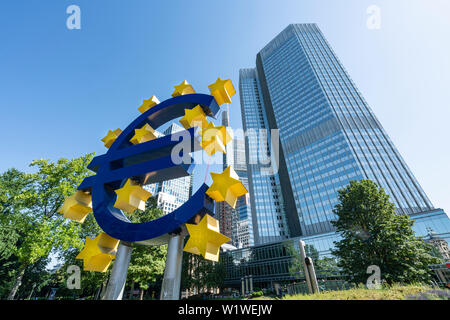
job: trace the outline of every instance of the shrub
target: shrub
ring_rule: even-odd
[[[263,291],[255,291],[253,292],[252,292],[250,296],[251,298],[260,297],[264,295]]]

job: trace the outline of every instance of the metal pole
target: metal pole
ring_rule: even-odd
[[[160,297],[161,300],[179,300],[180,296],[181,274],[182,268],[182,264],[183,244],[184,236],[179,234],[175,235],[171,235],[168,244],[167,254],[164,275]]]
[[[249,292],[249,281],[248,276],[245,276],[245,291],[247,295]]]
[[[299,246],[302,263],[303,268],[305,277],[307,283],[308,289],[310,293],[313,293],[313,289],[311,284],[311,280],[309,274],[308,267],[307,267],[305,259],[306,259],[305,246],[305,242],[301,240],[299,240]]]
[[[122,241],[120,241],[111,275],[106,290],[103,300],[122,300],[123,293],[126,281],[128,269],[131,257],[132,248],[130,244]]]
[[[307,265],[310,278],[310,279],[312,283],[312,287],[315,293],[319,293],[320,292],[316,275],[314,266],[313,261],[310,257],[307,257],[306,259],[306,263]]]

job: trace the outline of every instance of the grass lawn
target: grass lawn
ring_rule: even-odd
[[[285,296],[282,298],[275,298],[264,296],[253,299],[258,300],[339,300],[450,300],[450,290],[442,289],[437,289],[430,286],[418,284],[412,285],[399,285],[385,286],[381,289],[374,289],[370,290],[362,286],[354,289],[338,291],[325,291],[315,294],[301,294]]]

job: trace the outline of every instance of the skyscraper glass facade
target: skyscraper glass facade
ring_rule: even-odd
[[[289,233],[282,194],[280,188],[280,181],[277,174],[268,174],[264,167],[259,162],[260,150],[267,150],[267,144],[270,139],[259,139],[246,136],[245,142],[245,148],[248,159],[247,169],[251,208],[254,237],[255,244],[281,240],[285,239],[289,237]],[[240,93],[243,127],[246,132],[252,131],[258,133],[262,130],[269,128],[264,108],[264,103],[261,97],[259,80],[255,69],[241,69],[240,74],[239,88]]]
[[[340,62],[316,24],[295,24],[289,26],[258,53],[256,63],[256,69],[242,69],[240,76],[241,103],[244,126],[274,129],[278,129],[280,138],[280,164],[279,175],[289,186],[281,188],[286,214],[289,230],[283,230],[293,236],[307,236],[334,231],[330,221],[334,219],[333,208],[337,202],[337,190],[347,185],[350,180],[371,179],[384,189],[396,207],[399,214],[413,214],[431,210],[433,206]],[[259,192],[257,168],[252,168],[250,180],[255,192]],[[258,222],[258,231],[273,227],[268,221],[263,219]],[[255,217],[266,216],[266,212],[256,205]],[[265,238],[254,237],[264,243]]]
[[[257,287],[273,287],[274,283],[289,283],[305,280],[302,272],[295,262],[299,255],[297,242],[301,239],[317,251],[320,257],[330,256],[335,242],[341,239],[330,223],[335,217],[332,210],[338,201],[337,192],[352,180],[371,179],[384,189],[396,207],[397,214],[408,214],[414,222],[413,226],[416,236],[425,237],[432,231],[445,241],[450,242],[450,219],[442,209],[434,208],[368,105],[356,87],[319,29],[315,24],[291,24],[257,54],[256,68],[241,69],[239,85],[243,126],[246,131],[278,129],[279,135],[279,159],[277,167],[270,176],[255,159],[261,152],[261,146],[269,148],[273,160],[275,154],[273,144],[253,138],[248,132],[245,139],[246,151],[249,156],[247,167],[254,228],[255,246],[226,252],[220,256],[226,270],[225,284],[239,288],[243,277],[251,276]],[[319,271],[317,275],[322,281],[335,280],[342,276],[334,271]]]

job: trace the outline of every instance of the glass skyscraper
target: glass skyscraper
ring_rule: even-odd
[[[289,231],[286,216],[283,198],[280,186],[280,179],[276,172],[271,173],[267,168],[260,163],[260,156],[263,152],[267,158],[271,148],[268,145],[270,140],[270,133],[268,132],[265,139],[257,139],[262,135],[258,134],[269,128],[268,120],[266,114],[264,102],[261,92],[261,85],[255,69],[241,69],[240,74],[239,87],[243,128],[247,133],[254,132],[253,135],[247,134],[245,141],[245,150],[248,157],[247,169],[251,208],[254,237],[254,243],[257,244],[287,239],[289,236]]]
[[[428,212],[446,221],[445,233],[450,232],[449,220],[443,211],[435,209],[370,108],[344,68],[316,24],[291,24],[257,54],[256,68],[240,70],[239,86],[244,130],[278,129],[280,143],[278,168],[271,175],[261,171],[262,166],[257,163],[248,163],[248,174],[255,243],[261,244],[291,237],[314,237],[334,232],[330,221],[336,219],[332,211],[337,202],[337,191],[347,185],[351,180],[370,179],[383,188],[395,205],[398,214],[407,214],[413,217]],[[270,143],[246,137],[246,150],[249,158]]]

